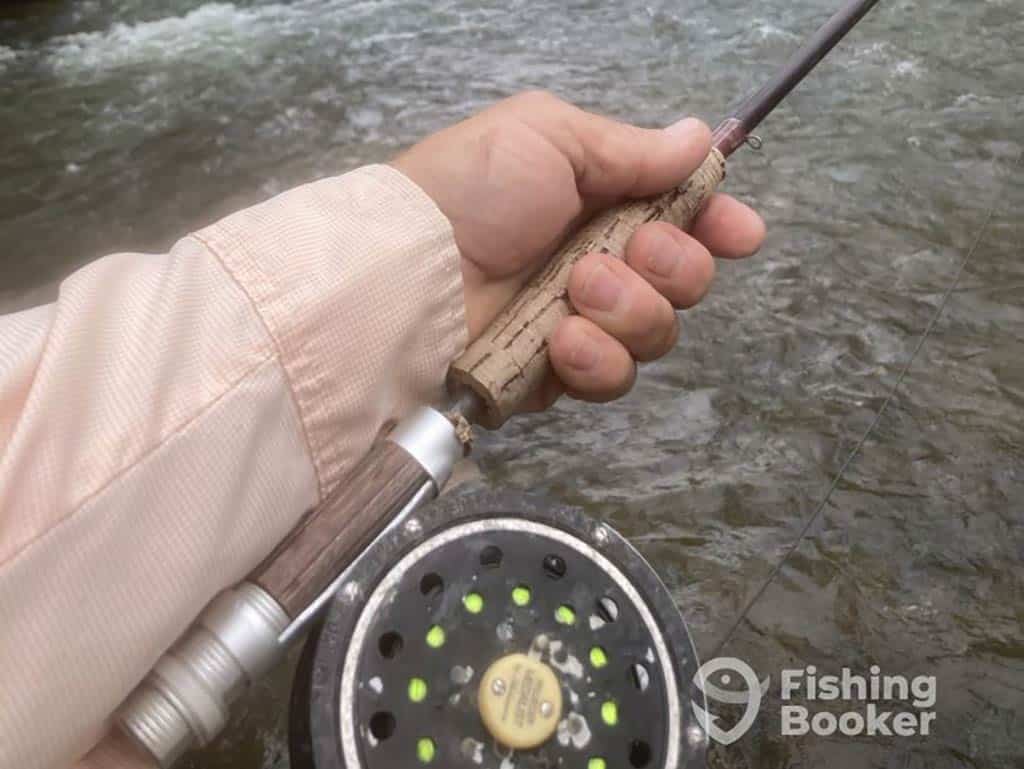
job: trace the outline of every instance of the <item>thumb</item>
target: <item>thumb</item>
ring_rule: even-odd
[[[644,197],[660,193],[682,183],[700,166],[711,150],[711,132],[706,124],[696,118],[685,118],[664,129],[646,129],[622,123],[575,108],[563,136],[570,133],[575,145],[566,153],[574,167],[578,190],[583,198],[611,199]]]

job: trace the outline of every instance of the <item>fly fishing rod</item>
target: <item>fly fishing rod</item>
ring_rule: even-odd
[[[851,0],[808,40],[767,84],[744,101],[713,133],[713,149],[699,169],[681,186],[654,198],[625,204],[599,215],[573,236],[450,368],[451,401],[445,411],[422,407],[381,438],[351,472],[242,583],[218,595],[126,701],[116,717],[121,730],[166,768],[191,747],[209,743],[225,726],[232,701],[280,660],[288,646],[327,615],[308,648],[293,700],[292,766],[331,769],[420,766],[625,766],[679,769],[702,766],[708,739],[687,701],[703,706],[696,653],[682,617],[652,567],[614,530],[576,510],[505,497],[444,501],[419,509],[442,490],[456,462],[470,451],[471,424],[498,429],[550,373],[546,339],[572,310],[567,298],[568,273],[584,254],[597,251],[621,255],[630,236],[645,221],[665,221],[687,229],[725,177],[725,158],[754,139],[752,131],[878,1]]]

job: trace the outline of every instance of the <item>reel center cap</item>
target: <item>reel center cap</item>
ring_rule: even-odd
[[[498,742],[514,749],[527,749],[537,747],[551,737],[555,731],[562,714],[562,695],[559,681],[549,666],[524,654],[514,653],[503,657],[494,662],[482,676],[478,694],[479,711],[485,727]]]

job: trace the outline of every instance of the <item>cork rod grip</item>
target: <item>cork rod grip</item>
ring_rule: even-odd
[[[681,186],[652,199],[631,202],[605,212],[594,219],[561,248],[551,260],[496,318],[487,329],[453,364],[449,375],[452,382],[468,387],[482,399],[487,412],[479,421],[487,428],[497,428],[514,414],[551,371],[547,353],[547,340],[561,320],[574,312],[567,297],[568,278],[574,264],[588,252],[603,252],[622,257],[628,240],[640,225],[653,221],[666,221],[684,229],[688,228],[724,178],[726,161],[718,150],[713,150],[698,170]]]

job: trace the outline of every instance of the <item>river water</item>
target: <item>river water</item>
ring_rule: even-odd
[[[763,125],[764,151],[743,150],[732,163],[728,189],[760,207],[770,227],[766,247],[752,262],[720,265],[716,289],[701,307],[685,314],[678,353],[645,368],[632,395],[606,408],[563,402],[551,414],[525,418],[480,441],[480,485],[538,491],[608,519],[644,551],[673,591],[704,656],[711,653],[824,496],[835,474],[878,410],[993,205],[991,224],[899,392],[832,494],[820,520],[723,649],[774,680],[756,727],[735,745],[712,750],[713,767],[1024,767],[1024,418],[1024,176],[1019,164],[1024,114],[1024,25],[1019,0],[882,2],[841,48]],[[549,1],[505,3],[315,0],[291,3],[124,0],[5,4],[0,12],[0,310],[15,310],[51,298],[60,277],[92,258],[117,249],[163,249],[188,230],[297,183],[376,160],[504,95],[529,87],[545,87],[594,110],[656,126],[691,112],[712,121],[773,67],[836,6],[834,0]],[[937,724],[930,738],[779,737],[779,670],[813,664],[820,673],[865,672],[874,663],[886,673],[937,677]],[[228,738],[191,762],[192,767],[285,767],[286,670],[249,700]]]

